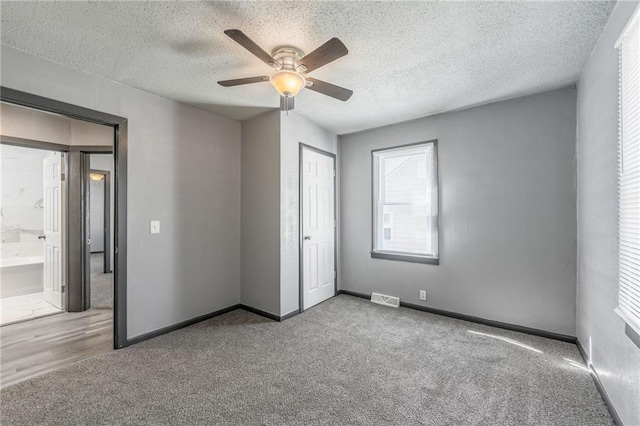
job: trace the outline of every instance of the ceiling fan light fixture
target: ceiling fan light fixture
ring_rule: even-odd
[[[270,83],[274,86],[281,96],[289,97],[293,97],[297,95],[299,91],[303,89],[306,85],[306,80],[302,75],[294,71],[286,70],[282,70],[273,74],[270,78]]]
[[[308,54],[293,46],[287,45],[277,46],[270,55],[239,29],[228,29],[223,32],[236,42],[269,66],[275,68],[275,72],[272,76],[267,75],[218,81],[218,84],[224,87],[232,87],[269,81],[280,94],[280,111],[288,111],[293,109],[295,96],[306,87],[315,92],[324,95],[346,102],[352,96],[353,91],[310,77],[308,73],[326,65],[348,54],[348,49],[338,38],[334,37]]]

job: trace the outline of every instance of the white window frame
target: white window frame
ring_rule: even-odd
[[[426,141],[396,146],[371,151],[371,175],[372,181],[371,206],[372,210],[371,217],[371,257],[375,258],[400,261],[438,265],[440,260],[439,235],[439,192],[438,147],[437,140]],[[378,209],[378,217],[382,218],[383,213],[380,209],[380,206],[376,205],[376,191],[381,190],[376,185],[376,179],[374,173],[376,169],[375,162],[377,161],[376,154],[401,150],[405,148],[417,147],[421,145],[432,145],[433,152],[435,179],[435,210],[432,225],[433,229],[432,236],[435,240],[436,251],[435,256],[376,249],[376,235],[375,228],[378,224],[376,223],[374,210]],[[406,155],[399,151],[398,156],[402,156]],[[381,238],[383,238],[384,226],[382,226],[382,233]]]
[[[637,252],[640,248],[640,240],[626,227],[634,227],[640,224],[640,209],[634,208],[633,203],[628,201],[635,196],[634,192],[640,191],[640,151],[636,152],[625,158],[625,153],[630,147],[634,151],[640,149],[640,134],[625,137],[626,130],[631,127],[627,124],[630,118],[638,122],[635,126],[640,125],[640,119],[637,112],[627,112],[630,104],[640,105],[640,88],[634,92],[626,90],[624,84],[630,77],[640,83],[640,72],[632,73],[628,76],[624,71],[628,68],[624,66],[628,60],[637,61],[640,65],[640,7],[638,7],[622,32],[615,46],[619,51],[620,56],[619,71],[619,129],[618,152],[618,247],[619,261],[618,276],[619,290],[618,305],[615,311],[624,321],[629,328],[640,334],[640,271],[636,270],[640,267],[640,256]],[[628,52],[632,55],[631,59],[625,57]],[[631,167],[633,161],[639,164]],[[629,231],[632,235],[629,239]]]

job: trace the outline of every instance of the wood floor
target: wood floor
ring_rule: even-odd
[[[5,387],[36,376],[113,349],[113,317],[111,309],[92,309],[79,313],[65,313],[0,327],[0,387]]]

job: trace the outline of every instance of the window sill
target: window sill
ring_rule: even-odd
[[[617,308],[613,311],[625,322],[625,333],[628,338],[640,349],[640,330],[627,316],[621,309]]]
[[[404,254],[393,253],[385,252],[373,252],[372,250],[371,255],[372,258],[400,261],[414,263],[421,263],[426,264],[439,265],[439,258],[428,257],[424,256]]]

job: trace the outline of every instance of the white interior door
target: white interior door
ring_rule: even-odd
[[[62,210],[63,206],[62,181],[62,174],[63,160],[61,154],[43,159],[44,191],[44,295],[44,300],[51,304],[59,309],[65,309],[62,281],[63,277],[62,262]]]
[[[335,220],[334,197],[334,158],[305,148],[302,152],[302,228],[303,242],[302,246],[303,288],[303,309],[307,309],[335,295],[335,280],[336,276],[335,257]]]

